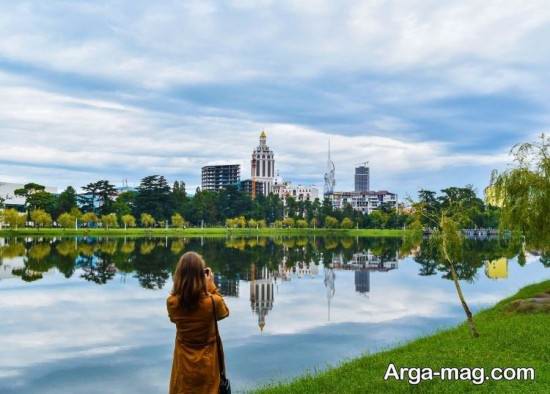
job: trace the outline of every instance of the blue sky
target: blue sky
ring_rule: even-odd
[[[510,160],[507,152],[514,143],[534,139],[549,124],[550,9],[544,1],[359,1],[168,1],[0,1],[0,103],[0,181],[36,181],[61,188],[71,184],[78,187],[99,178],[136,183],[145,175],[160,173],[172,180],[181,179],[194,189],[200,181],[200,167],[210,163],[241,162],[243,175],[248,175],[250,156],[262,128],[266,130],[281,176],[295,182],[322,185],[328,138],[332,140],[338,190],[351,189],[355,163],[370,161],[373,188],[393,190],[403,196],[414,195],[419,188],[439,189],[447,186],[473,184],[481,193],[493,168],[503,169]]]

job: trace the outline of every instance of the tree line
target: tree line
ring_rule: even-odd
[[[334,209],[328,198],[309,201],[300,201],[288,196],[285,203],[279,196],[272,194],[266,196],[260,195],[255,198],[233,186],[229,186],[219,191],[208,191],[197,188],[195,195],[188,195],[184,181],[176,181],[171,186],[163,175],[153,175],[143,178],[136,189],[119,192],[108,180],[98,180],[82,187],[82,193],[78,194],[71,185],[58,195],[47,192],[44,186],[34,183],[30,183],[15,191],[16,195],[24,198],[27,217],[12,209],[4,210],[3,222],[14,228],[22,227],[29,221],[39,227],[48,227],[54,224],[66,228],[81,226],[111,228],[151,227],[224,226],[231,228],[260,228],[269,226],[287,228],[401,228],[416,223],[424,227],[430,227],[427,213],[431,214],[445,209],[458,201],[462,211],[467,213],[468,221],[463,223],[465,227],[495,227],[498,223],[498,209],[487,205],[476,194],[471,185],[461,188],[453,187],[442,190],[439,197],[435,191],[421,190],[411,211],[398,210],[387,204],[383,204],[369,215],[356,211],[348,204],[342,209]]]

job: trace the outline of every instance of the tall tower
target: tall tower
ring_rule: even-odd
[[[370,189],[370,169],[368,166],[368,162],[364,162],[359,165],[355,168],[355,192],[368,192]]]
[[[262,131],[260,135],[259,144],[253,152],[252,154],[251,167],[251,175],[253,184],[260,183],[262,186],[262,191],[264,195],[271,193],[275,175],[275,166],[274,153],[267,145],[267,137],[265,131]]]
[[[331,158],[330,139],[328,145],[328,154],[327,167],[327,171],[324,176],[325,185],[324,186],[324,192],[325,196],[333,194],[335,185],[335,167],[334,163]]]

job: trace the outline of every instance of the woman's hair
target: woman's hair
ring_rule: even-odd
[[[207,295],[206,279],[204,271],[205,267],[205,263],[202,256],[194,252],[186,252],[180,259],[177,265],[173,278],[173,282],[172,295],[179,297],[180,306],[186,310],[191,310],[197,307],[199,301],[202,295]]]

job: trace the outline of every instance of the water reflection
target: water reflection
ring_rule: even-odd
[[[417,244],[398,239],[317,238],[244,238],[210,239],[160,238],[29,238],[0,239],[0,306],[4,322],[0,330],[0,345],[5,355],[0,361],[0,393],[62,392],[68,387],[74,387],[74,392],[84,392],[86,383],[97,392],[163,392],[168,379],[173,331],[164,311],[164,299],[171,285],[171,274],[180,255],[188,249],[202,253],[215,272],[215,280],[228,302],[233,315],[220,325],[225,341],[231,377],[237,391],[275,379],[288,378],[309,369],[320,368],[366,351],[375,351],[464,320],[447,268],[427,243]],[[457,267],[468,297],[475,309],[489,305],[526,284],[548,276],[538,256],[528,255],[523,266],[518,265],[509,243],[493,240],[484,242],[473,240],[465,244],[464,261]],[[91,369],[110,379],[105,380],[89,375]],[[21,316],[31,316],[36,324],[30,324]],[[128,381],[139,382],[130,388]],[[46,380],[51,391],[44,390]]]
[[[425,276],[440,274],[444,279],[451,279],[448,270],[432,246],[426,242],[414,245],[406,245],[401,239],[321,238],[245,238],[210,239],[206,248],[203,240],[179,238],[121,239],[111,238],[29,238],[0,239],[1,279],[16,277],[28,282],[39,280],[55,269],[70,279],[77,270],[82,278],[100,285],[105,284],[118,274],[127,274],[137,278],[142,288],[155,290],[163,289],[170,277],[178,257],[186,250],[194,250],[203,254],[216,273],[216,282],[225,296],[239,297],[239,280],[254,282],[260,292],[269,290],[265,287],[269,281],[284,281],[318,275],[320,266],[334,271],[343,270],[355,271],[356,291],[360,293],[369,293],[371,288],[371,273],[376,272],[386,272],[398,269],[400,260],[410,255],[418,265],[418,275]],[[505,279],[508,274],[508,259],[513,258],[508,242],[496,239],[487,241],[471,240],[465,243],[464,259],[457,266],[457,274],[461,280],[473,281],[482,266],[488,279]],[[331,282],[330,271],[326,271],[325,283]]]
[[[143,289],[162,290],[170,279],[178,257],[186,250],[194,250],[202,253],[215,272],[215,280],[222,294],[228,297],[239,297],[241,281],[249,282],[249,294],[251,311],[256,315],[259,329],[263,331],[266,324],[266,319],[276,302],[276,289],[286,282],[314,277],[323,269],[327,301],[327,320],[331,318],[331,302],[337,291],[335,284],[338,271],[353,271],[356,293],[368,296],[375,284],[373,277],[399,268],[399,261],[410,255],[418,265],[418,275],[425,276],[440,274],[443,279],[451,279],[447,266],[441,262],[436,250],[428,243],[406,245],[401,239],[323,238],[244,238],[210,239],[206,248],[203,239],[171,238],[32,238],[2,239],[0,249],[0,279],[17,278],[27,282],[38,281],[56,270],[68,278],[76,274],[87,281],[103,285],[114,279],[119,274],[124,282],[128,275],[137,279]],[[492,279],[504,279],[508,277],[508,264],[509,244],[496,239],[483,241],[475,239],[466,242],[464,260],[457,265],[457,273],[461,280],[474,281],[478,271],[483,266],[485,275]]]

